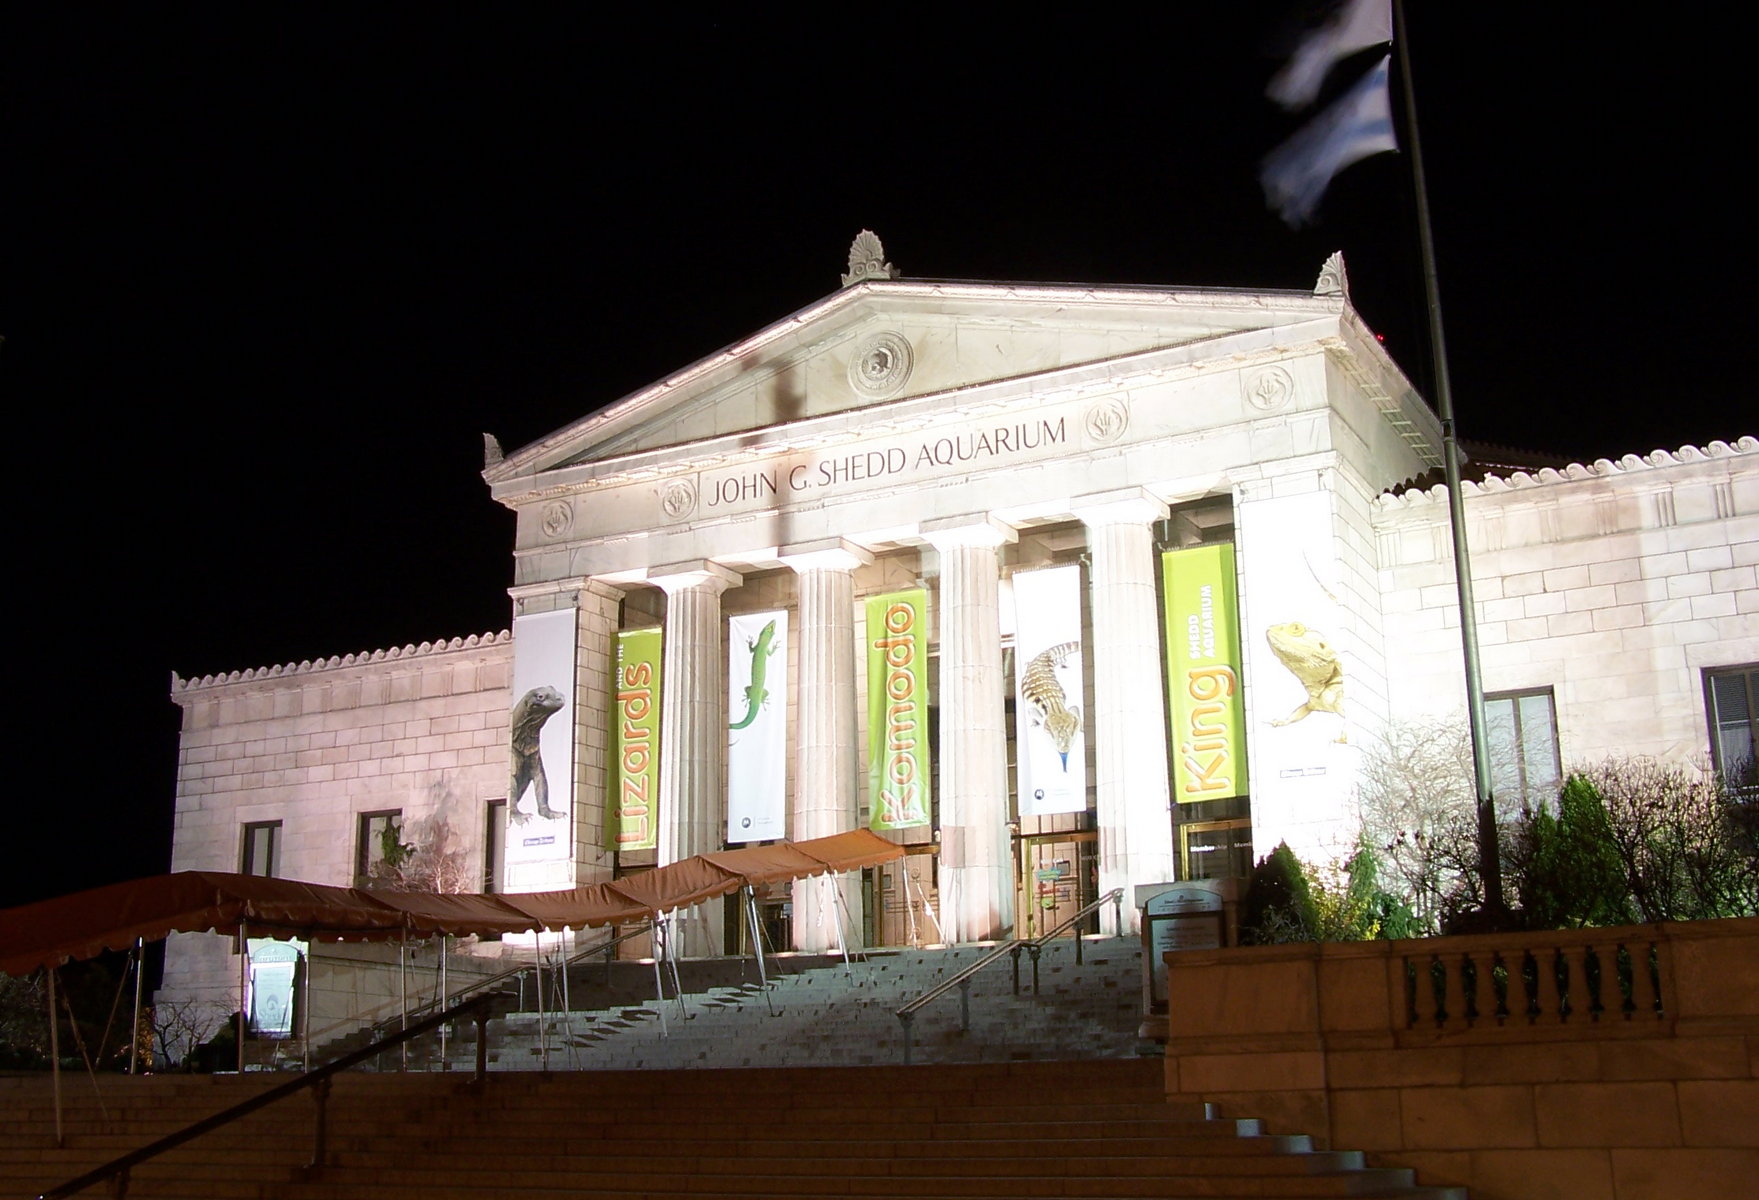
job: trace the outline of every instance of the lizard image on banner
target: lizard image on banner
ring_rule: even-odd
[[[769,694],[765,686],[767,662],[775,647],[776,622],[772,619],[762,630],[755,640],[748,642],[751,654],[749,683],[744,692],[747,709],[744,717],[728,726],[730,730],[741,730],[747,728],[755,721]]]

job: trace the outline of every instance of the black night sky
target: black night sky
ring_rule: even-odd
[[[608,24],[593,7],[254,4],[48,7],[0,25],[7,258],[0,272],[0,372],[13,431],[12,763],[0,905],[166,869],[178,721],[168,679],[506,628],[512,520],[481,483],[483,430],[512,450],[834,291],[854,233],[872,227],[907,277],[1309,289],[1330,250],[1345,251],[1356,305],[1422,390],[1430,390],[1414,217],[1405,156],[1380,156],[1339,177],[1312,228],[1290,232],[1263,205],[1255,162],[1298,124],[1263,100],[1263,87],[1311,4],[1164,6],[1161,17],[1029,23],[1015,8],[884,13],[799,23],[672,10]],[[1752,284],[1749,52],[1723,8],[1685,4],[1639,24],[1600,4],[1413,3],[1411,34],[1457,408],[1466,437],[1589,459],[1759,433],[1751,392]]]

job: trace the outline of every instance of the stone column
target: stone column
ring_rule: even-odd
[[[967,942],[1005,937],[1014,929],[1014,881],[1008,817],[1004,680],[998,603],[999,545],[1015,539],[1012,529],[988,516],[925,523],[922,535],[939,551],[941,592],[939,646],[941,903],[944,932],[949,941]]]
[[[1174,860],[1166,738],[1166,698],[1151,523],[1167,516],[1167,505],[1138,489],[1077,499],[1073,511],[1087,527],[1091,559],[1090,593],[1095,695],[1089,701],[1094,720],[1099,844],[1099,885],[1102,895],[1119,886],[1126,889],[1124,908],[1130,930],[1139,928],[1132,892],[1134,885],[1174,880]],[[1101,915],[1109,923],[1110,907]]]
[[[797,755],[791,818],[792,840],[804,840],[854,830],[859,822],[853,570],[873,560],[870,553],[835,538],[825,543],[788,549],[781,559],[797,573],[798,609],[794,640],[798,651]],[[829,951],[838,945],[833,885],[823,878],[800,880],[793,885],[793,947],[805,951]],[[851,872],[841,880],[842,899],[854,926],[845,933],[852,944],[860,944],[860,880]]]
[[[666,591],[662,679],[660,807],[658,817],[658,861],[661,866],[722,849],[725,843],[723,790],[721,768],[727,725],[724,678],[724,623],[720,601],[723,590],[740,582],[739,574],[710,561],[661,568],[649,574],[648,582]],[[724,951],[721,903],[712,901],[680,914],[674,950],[684,956],[714,956]]]

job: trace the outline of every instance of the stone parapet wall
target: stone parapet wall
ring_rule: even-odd
[[[1548,1197],[1600,1200],[1747,1194],[1759,1167],[1759,918],[1550,933],[1343,944],[1305,944],[1169,954],[1168,1094],[1213,1103],[1225,1117],[1264,1117],[1277,1132],[1307,1132],[1335,1148],[1366,1150],[1376,1164],[1416,1168],[1425,1183],[1467,1183],[1478,1200]]]

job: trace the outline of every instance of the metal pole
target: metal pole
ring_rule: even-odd
[[[912,1025],[914,1014],[906,1012],[898,1014],[903,1030],[904,1065],[911,1066],[912,1036]]]
[[[970,976],[960,980],[961,1010],[961,1030],[969,1033],[970,994],[971,982]]]
[[[838,943],[844,962],[846,979],[852,979],[852,970],[843,920],[844,913],[843,909],[841,891],[833,876],[828,873],[820,877],[831,890],[833,914],[836,924]]]
[[[308,936],[306,947],[301,953],[304,963],[303,981],[302,1030],[302,1064],[305,1071],[309,1072],[311,1068],[311,1046],[310,1037],[311,1015],[311,976],[313,968],[313,957],[310,951],[310,941]]]
[[[245,1040],[248,1006],[248,962],[249,956],[247,922],[241,919],[238,938],[238,952],[240,964],[240,1003],[236,1018],[236,1071],[242,1076],[245,1066]]]
[[[400,1030],[407,1030],[408,1026],[407,959],[407,929],[400,930],[399,959],[400,1008]],[[407,1071],[408,1059],[408,1045],[407,1041],[399,1043],[400,1057],[400,1071]]]
[[[58,1017],[56,1009],[56,968],[50,966],[47,970],[49,1028],[51,1049],[53,1089],[55,1112],[56,1145],[58,1149],[65,1147],[58,1030]]]
[[[129,1075],[137,1074],[137,1067],[140,1054],[139,1042],[142,1005],[142,987],[144,959],[144,939],[137,938],[134,956],[135,976],[133,1016],[133,1023],[130,1041],[131,1053],[129,1068]]]
[[[1475,783],[1479,861],[1486,913],[1500,914],[1504,907],[1476,622],[1460,474],[1460,463],[1436,268],[1403,3],[1394,0],[1395,38],[1404,85],[1403,92],[1426,299],[1429,316],[1437,408],[1443,431],[1443,462],[1448,494]]]
[[[447,1007],[450,999],[447,982],[447,935],[443,933],[439,935],[439,987],[440,997],[438,1007],[442,1009]],[[440,1052],[440,1067],[442,1071],[448,1069],[447,1051],[449,1023],[441,1026],[439,1030]]]
[[[650,939],[654,953],[653,959],[656,990],[656,1005],[660,1016],[662,1037],[669,1037],[665,1009],[664,985],[661,962],[664,955],[665,941],[657,913],[650,917]]]
[[[543,954],[541,942],[543,932],[539,931],[534,940],[534,946],[536,961],[536,984],[538,1028],[542,1070],[548,1071],[547,1039],[544,1020],[544,991]]]

